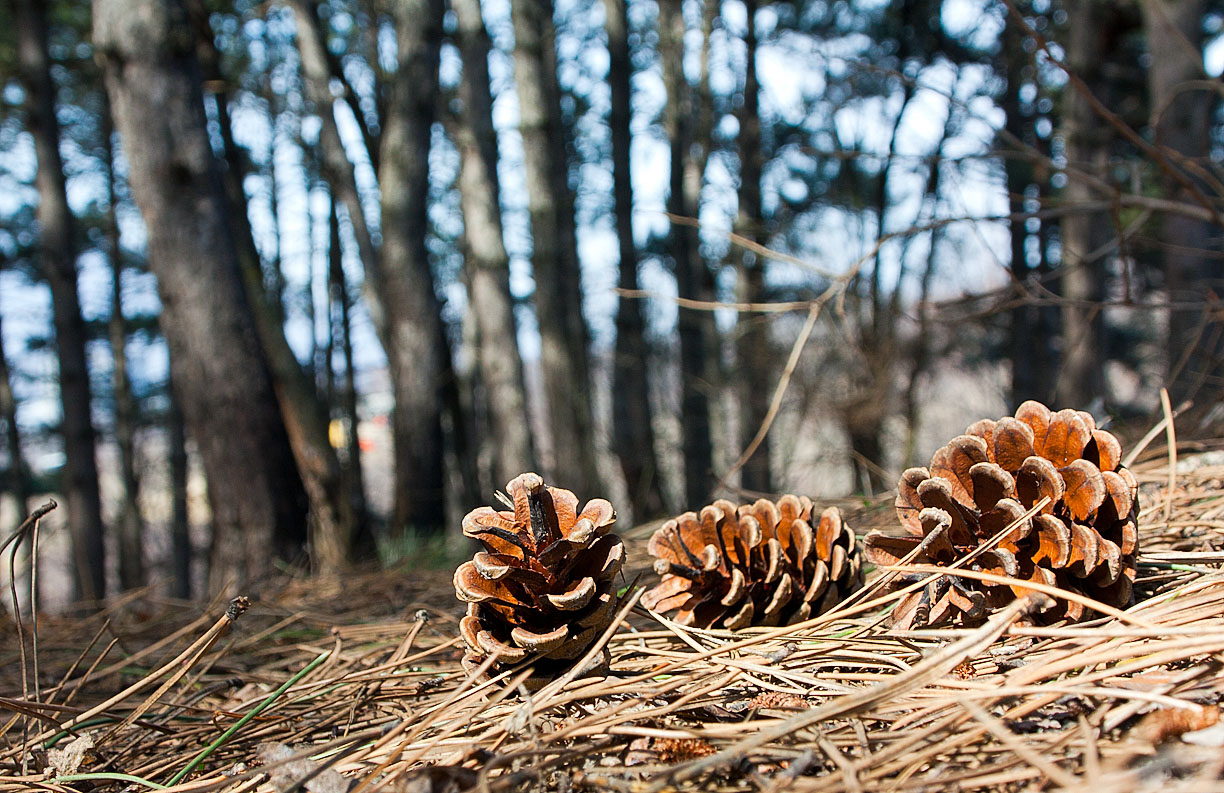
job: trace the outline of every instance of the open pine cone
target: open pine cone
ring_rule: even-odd
[[[775,503],[764,499],[740,507],[721,499],[697,512],[687,512],[663,524],[653,535],[647,547],[663,580],[642,597],[643,606],[662,612],[677,610],[674,619],[682,625],[735,629],[752,625],[790,624],[824,612],[862,585],[861,560],[853,531],[842,523],[840,512],[833,506],[824,511],[814,529],[811,524],[813,506],[809,498],[785,495]]]
[[[579,513],[577,497],[568,490],[545,486],[539,474],[524,473],[506,485],[515,509],[513,513],[482,506],[470,512],[463,521],[463,533],[480,541],[486,548],[458,568],[453,579],[458,598],[470,605],[459,626],[467,650],[462,664],[471,673],[492,653],[499,653],[495,667],[508,666],[536,658],[529,687],[539,687],[564,671],[586,652],[613,620],[617,600],[614,579],[623,564],[625,553],[620,537],[608,532],[616,519],[612,505],[604,499],[591,499]],[[607,666],[607,650],[580,673],[593,675]]]
[[[1137,484],[1132,474],[1121,466],[1121,446],[1113,434],[1097,428],[1090,413],[1072,410],[1053,412],[1039,402],[1027,401],[1018,408],[1015,417],[979,421],[934,454],[929,468],[910,468],[902,476],[896,501],[897,514],[908,536],[891,537],[872,531],[865,539],[865,554],[872,563],[891,566],[918,547],[915,564],[947,565],[964,556],[1020,518],[1047,495],[1050,502],[1031,518],[1023,520],[996,545],[974,558],[965,567],[1022,580],[1034,581],[1079,593],[1114,607],[1125,607],[1131,598],[1137,551]],[[893,608],[893,624],[902,629],[953,622],[972,623],[1030,590],[1020,586],[1008,586],[949,576],[904,597]],[[1061,599],[1041,612],[1040,620],[1080,619],[1085,611],[1082,605]],[[899,584],[914,579],[901,576]]]

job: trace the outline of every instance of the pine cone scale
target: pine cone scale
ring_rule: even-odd
[[[1027,458],[1036,455],[1033,430],[1029,425],[1014,418],[1005,417],[994,423],[992,430],[992,448],[995,461],[1004,470],[1017,470]]]
[[[1103,471],[1113,471],[1121,464],[1122,454],[1121,445],[1114,435],[1102,430],[1093,430],[1094,445],[1092,449],[1093,455],[1089,458]]]
[[[550,632],[533,632],[521,626],[514,627],[511,632],[514,643],[528,652],[545,653],[555,649],[568,638],[570,631],[568,625],[563,625]]]

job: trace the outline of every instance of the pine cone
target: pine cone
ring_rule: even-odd
[[[1121,466],[1121,446],[1113,434],[1097,428],[1091,414],[1070,409],[1054,413],[1037,401],[1021,404],[1014,417],[979,421],[934,454],[929,468],[911,468],[903,473],[895,503],[899,519],[909,536],[891,537],[872,531],[865,539],[865,554],[872,563],[891,566],[917,547],[921,547],[913,563],[946,565],[965,555],[1021,517],[1047,495],[1051,501],[1032,518],[1025,520],[999,543],[970,562],[967,568],[1042,583],[1079,593],[1117,608],[1130,603],[1137,552],[1138,486],[1132,474]],[[1031,590],[948,576],[901,599],[893,609],[893,623],[900,628],[955,622],[969,624]],[[1085,609],[1077,603],[1061,600],[1045,608],[1039,620],[1081,619]]]
[[[471,673],[492,653],[500,654],[494,666],[506,667],[534,658],[534,672],[528,687],[539,687],[561,673],[586,652],[612,621],[617,600],[614,579],[624,562],[625,550],[619,536],[608,532],[616,518],[612,505],[604,499],[593,499],[578,513],[578,499],[568,490],[545,486],[539,475],[526,472],[506,485],[514,506],[513,513],[482,506],[469,513],[463,521],[463,534],[479,540],[486,548],[458,568],[453,579],[458,598],[470,605],[459,627],[467,649],[463,666]],[[607,667],[607,650],[582,674],[594,674]]]
[[[811,527],[812,503],[808,498],[785,494],[776,504],[764,499],[739,507],[720,499],[697,513],[687,512],[665,523],[653,535],[647,547],[663,580],[642,597],[642,604],[661,613],[677,609],[674,619],[682,625],[735,629],[752,625],[792,624],[824,612],[862,585],[861,560],[853,531],[842,523],[840,512],[833,506],[823,512],[816,528]]]

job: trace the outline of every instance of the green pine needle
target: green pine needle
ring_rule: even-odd
[[[169,780],[168,786],[173,786],[199,767],[205,759],[228,741],[239,729],[266,709],[296,683],[316,668],[330,655],[330,650],[320,655],[288,679],[276,690],[224,732],[202,751],[185,767]]]

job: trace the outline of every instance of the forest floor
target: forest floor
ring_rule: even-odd
[[[38,635],[0,621],[0,790],[262,791],[456,793],[463,791],[780,791],[1101,789],[1180,791],[1220,790],[1224,780],[1224,723],[1217,724],[1224,680],[1224,452],[1153,456],[1133,468],[1142,486],[1141,545],[1137,603],[1122,613],[1073,626],[1026,627],[1011,608],[977,628],[892,632],[883,623],[888,595],[800,625],[735,633],[685,629],[638,609],[631,589],[606,641],[613,671],[605,680],[556,680],[531,695],[517,687],[514,671],[477,684],[462,672],[457,624],[460,613],[448,571],[400,569],[353,574],[341,580],[292,579],[253,599],[244,611],[222,602],[201,606],[134,593],[85,618],[40,617]],[[858,533],[893,521],[887,499],[842,503]],[[622,532],[631,549],[626,584],[648,564],[644,549],[651,525]]]

